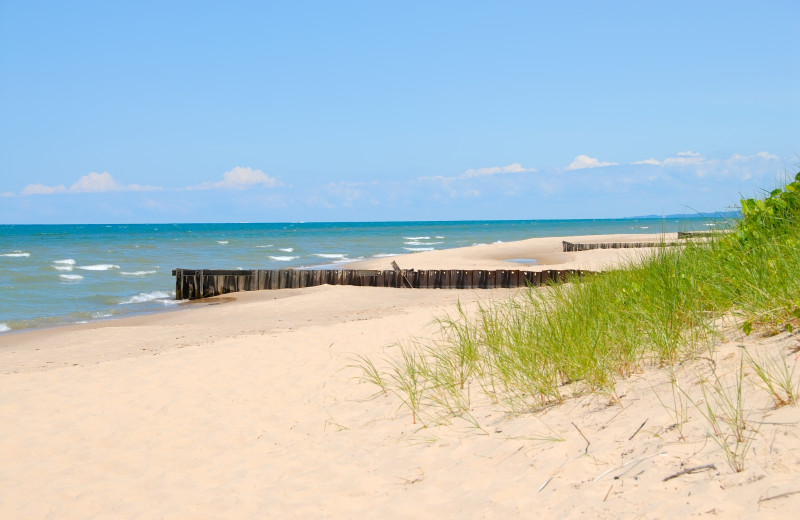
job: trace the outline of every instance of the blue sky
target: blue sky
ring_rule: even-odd
[[[729,209],[741,195],[754,195],[800,169],[800,4],[796,0],[753,2],[303,2],[0,2],[0,223],[210,222],[598,218]]]

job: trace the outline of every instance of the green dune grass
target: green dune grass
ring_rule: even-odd
[[[569,283],[528,290],[510,301],[482,305],[473,317],[459,307],[459,314],[437,320],[441,334],[439,341],[399,345],[401,353],[383,373],[371,363],[363,365],[369,380],[397,395],[417,419],[427,422],[467,414],[476,391],[513,410],[534,410],[583,392],[598,391],[614,396],[614,382],[647,364],[672,365],[710,346],[718,335],[719,318],[734,317],[748,335],[753,329],[793,329],[800,315],[800,172],[793,182],[761,199],[742,199],[742,217],[729,232],[703,241],[688,241],[684,247],[666,247],[630,266],[592,276],[570,279]]]

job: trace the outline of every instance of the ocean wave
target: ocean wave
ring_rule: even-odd
[[[444,242],[426,242],[418,241],[414,240],[416,241],[408,241],[403,243],[406,245],[423,245],[425,246],[442,244]]]
[[[290,247],[286,248],[278,248],[278,250],[291,253],[292,252],[294,251],[294,248]]]
[[[10,253],[0,254],[0,256],[7,257],[30,257],[30,253],[28,252],[16,250]]]
[[[84,277],[80,275],[68,274],[60,274],[59,277],[64,280],[73,281],[82,280]]]
[[[290,261],[299,258],[298,256],[269,256],[272,260],[279,261]]]
[[[446,237],[444,236],[440,236],[438,235],[434,237],[437,239],[443,239]]]
[[[78,269],[92,271],[103,271],[113,269],[119,269],[120,267],[119,265],[109,264],[95,264],[97,265],[79,266],[78,265]]]
[[[414,248],[404,247],[403,249],[407,250],[408,251],[420,252],[425,251],[432,251],[436,248],[430,247],[424,247]]]
[[[321,258],[332,259],[342,259],[346,257],[348,255],[344,254],[328,254],[322,253],[320,254],[315,254],[312,256],[316,256]]]
[[[120,305],[151,302],[156,301],[166,304],[173,302],[171,294],[161,291],[153,291],[155,292],[141,293],[135,295],[124,301],[120,302]]]
[[[419,236],[415,237],[402,237],[406,240],[429,240],[430,238],[430,236]]]
[[[58,270],[59,271],[72,271],[74,266],[70,265],[53,265],[54,269]]]
[[[154,274],[158,272],[154,270],[148,270],[146,271],[122,272],[120,272],[121,275],[130,276],[144,276],[150,274]]]
[[[397,256],[400,254],[398,253],[379,253],[381,254],[376,254],[371,257],[375,258],[383,258]]]
[[[11,329],[8,325],[4,323],[0,323],[0,332],[4,332],[12,330]]]
[[[217,243],[222,245],[226,245],[230,242],[228,241],[217,241]]]
[[[257,245],[256,248],[270,248],[275,246],[273,244],[269,244],[267,245]]]
[[[62,260],[57,260],[53,261],[54,264],[65,265],[75,265],[76,261],[73,259],[60,259]]]

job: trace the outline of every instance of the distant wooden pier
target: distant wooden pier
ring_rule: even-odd
[[[272,290],[310,287],[322,285],[342,285],[423,289],[483,289],[537,286],[553,282],[562,282],[572,277],[579,276],[591,272],[578,270],[552,270],[532,271],[510,270],[408,270],[399,268],[394,270],[246,270],[212,270],[176,269],[171,272],[176,278],[176,300],[195,300],[240,291]]]

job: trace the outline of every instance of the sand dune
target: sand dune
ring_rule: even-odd
[[[654,368],[620,382],[615,397],[586,395],[539,413],[516,415],[477,398],[473,413],[481,428],[464,421],[425,428],[415,425],[396,397],[377,394],[374,386],[359,381],[353,357],[392,358],[398,341],[435,335],[432,318],[453,311],[459,301],[471,312],[478,302],[512,297],[516,290],[417,290],[323,286],[300,290],[266,291],[219,298],[156,315],[0,336],[0,458],[0,518],[420,518],[667,518],[709,515],[725,518],[789,518],[800,504],[800,444],[798,407],[771,408],[765,393],[747,383],[748,418],[761,424],[742,473],[732,471],[719,447],[707,436],[708,424],[695,409],[679,433],[667,408],[655,397],[672,395],[667,372]],[[403,268],[502,268],[508,258],[531,258],[574,267],[597,268],[637,259],[642,251],[597,251],[561,254],[560,237],[394,257]],[[786,333],[768,338],[742,338],[733,334],[713,355],[721,374],[738,368],[739,344],[769,352],[797,344],[797,338]],[[709,360],[699,359],[677,368],[678,376],[692,395],[698,396],[698,380],[708,372]],[[683,470],[705,466],[696,471],[663,480]]]

